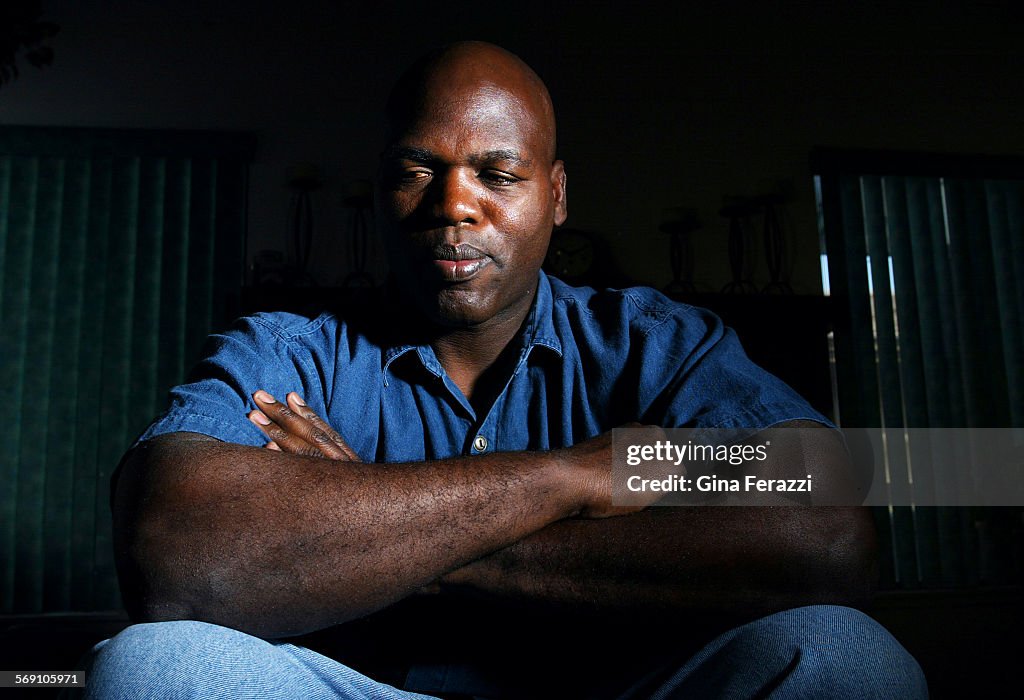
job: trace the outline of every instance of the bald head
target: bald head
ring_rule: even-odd
[[[531,68],[517,56],[496,45],[477,41],[466,41],[449,45],[425,55],[400,77],[393,89],[387,103],[388,141],[392,141],[440,102],[457,100],[468,94],[481,91],[500,91],[514,96],[523,111],[528,112],[538,127],[539,135],[546,143],[547,160],[554,161],[556,145],[556,129],[554,112],[549,94],[543,82]]]
[[[566,179],[563,162],[555,159],[555,122],[548,92],[536,74],[517,57],[491,44],[467,42],[449,46],[420,60],[397,82],[388,104],[388,141],[382,153],[375,194],[377,228],[387,247],[394,279],[408,302],[445,333],[473,327],[474,344],[487,337],[504,344],[521,325],[534,299],[552,228],[566,219]]]

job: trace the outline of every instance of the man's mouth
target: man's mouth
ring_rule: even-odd
[[[443,280],[451,282],[459,282],[471,279],[493,261],[483,252],[471,245],[462,243],[457,245],[439,244],[432,249],[432,261],[434,268]]]

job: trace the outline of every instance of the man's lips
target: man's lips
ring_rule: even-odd
[[[459,282],[471,279],[492,262],[491,258],[474,246],[467,244],[450,245],[446,244],[439,244],[431,250],[433,267],[444,281]]]
[[[447,281],[455,282],[466,281],[476,276],[490,261],[486,257],[481,259],[457,261],[443,260],[434,260],[433,263],[435,268],[439,273],[441,277]]]

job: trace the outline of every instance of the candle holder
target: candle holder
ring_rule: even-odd
[[[785,199],[780,195],[766,195],[758,199],[764,210],[764,226],[763,239],[770,280],[761,290],[761,294],[794,294],[789,282],[782,279],[783,269],[785,258],[785,240],[780,222],[779,211]]]
[[[673,278],[662,290],[669,295],[696,294],[696,288],[693,281],[694,269],[694,259],[690,234],[701,227],[695,209],[676,207],[664,210],[659,230],[670,235],[670,264]]]
[[[291,284],[295,286],[311,286],[315,284],[308,272],[308,266],[314,239],[314,233],[311,194],[323,184],[318,169],[315,165],[305,163],[294,166],[289,173],[288,184],[291,193],[288,217],[288,229],[292,241],[295,266]]]
[[[365,180],[355,180],[349,184],[342,203],[349,210],[347,224],[349,236],[349,253],[352,269],[342,281],[341,286],[348,288],[358,288],[373,287],[375,283],[374,279],[367,271],[368,243],[370,227],[369,218],[372,207],[372,184]]]
[[[758,290],[752,279],[752,260],[746,255],[752,238],[751,227],[751,217],[759,211],[760,207],[758,203],[750,198],[736,197],[728,197],[720,211],[720,215],[729,219],[728,253],[732,280],[722,287],[721,294],[756,294]]]

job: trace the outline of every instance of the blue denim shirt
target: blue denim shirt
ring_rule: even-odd
[[[379,462],[418,461],[493,451],[540,450],[569,446],[631,421],[670,427],[713,427],[759,429],[782,421],[802,418],[828,422],[789,387],[749,361],[733,332],[709,311],[671,301],[651,288],[600,291],[572,287],[541,273],[535,303],[517,340],[518,359],[506,385],[486,414],[478,414],[441,366],[431,347],[387,340],[398,336],[385,313],[361,313],[359,321],[328,312],[313,318],[284,313],[263,313],[241,319],[227,332],[211,337],[207,352],[186,383],[171,390],[171,407],[149,427],[139,440],[174,431],[198,432],[226,441],[256,446],[265,444],[267,438],[246,419],[255,390],[264,388],[280,400],[294,390],[338,431],[363,460]]]

